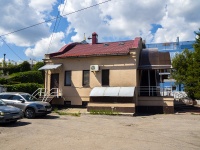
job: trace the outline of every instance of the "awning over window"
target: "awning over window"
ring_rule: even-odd
[[[46,65],[45,65],[42,67],[37,70],[49,70],[56,69],[62,65],[63,64],[48,64]]]
[[[90,97],[133,97],[134,95],[135,87],[94,87],[90,93]]]

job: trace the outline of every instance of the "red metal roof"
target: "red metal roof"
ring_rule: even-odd
[[[129,49],[132,48],[138,48],[141,38],[135,38],[135,40],[124,41],[112,42],[101,43],[93,44],[88,44],[76,43],[68,44],[64,46],[56,53],[54,53],[50,54],[50,57],[58,58],[73,57],[89,57],[94,56],[113,55],[126,55],[129,53]]]

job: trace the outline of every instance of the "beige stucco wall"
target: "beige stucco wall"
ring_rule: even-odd
[[[132,86],[136,86],[138,85],[137,81],[138,76],[137,69],[139,54],[140,49],[132,49],[130,55],[122,56],[112,56],[96,57],[74,58],[56,59],[46,60],[46,65],[48,61],[48,63],[52,63],[56,64],[61,63],[62,65],[61,67],[55,70],[48,71],[46,75],[47,83],[46,81],[46,85],[50,90],[50,74],[53,73],[59,73],[59,87],[62,91],[62,95],[64,96],[66,100],[71,101],[72,106],[73,105],[82,105],[82,101],[89,101],[89,95],[92,89],[92,88],[101,86],[101,70],[104,69],[109,69],[110,71],[110,85],[111,87],[118,86],[122,86],[127,87]],[[82,84],[82,71],[85,70],[90,70],[90,65],[99,65],[100,70],[97,72],[90,72],[90,86],[88,87],[83,87]],[[71,70],[72,72],[71,76],[72,84],[71,86],[64,86],[64,79],[65,71],[68,71],[66,70]]]

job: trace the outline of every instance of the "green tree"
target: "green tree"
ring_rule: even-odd
[[[197,31],[196,34],[197,35],[196,40],[194,46],[194,51],[195,49],[194,54],[194,62],[193,67],[194,65],[193,70],[195,79],[195,83],[196,91],[194,94],[195,94],[195,98],[200,99],[200,28],[198,33]]]
[[[43,65],[44,67],[44,62],[38,62],[33,66],[32,70],[34,71],[38,71],[38,69],[42,67]]]
[[[21,72],[30,71],[31,69],[30,63],[28,61],[24,61],[23,63],[19,65],[20,69]]]
[[[195,99],[200,99],[200,58],[200,31],[196,33],[198,35],[195,42],[194,47],[194,51],[190,51],[187,49],[185,49],[182,53],[178,54],[176,54],[172,61],[172,65],[174,69],[172,76],[176,81],[176,82],[180,84],[184,84],[184,88],[190,98],[194,100]]]

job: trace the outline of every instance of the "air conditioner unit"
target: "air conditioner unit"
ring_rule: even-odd
[[[97,65],[90,65],[90,71],[99,71],[99,66]]]

